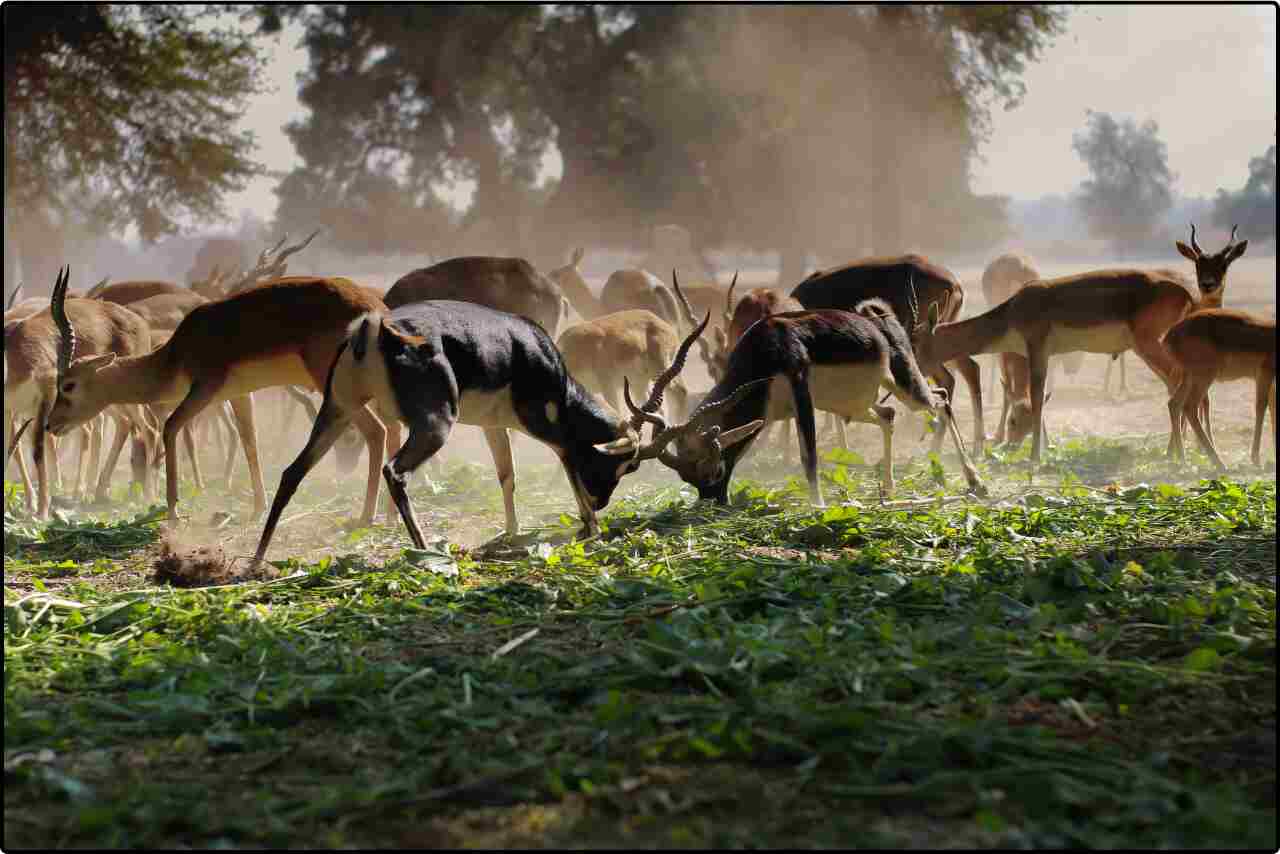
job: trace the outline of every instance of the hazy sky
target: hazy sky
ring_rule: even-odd
[[[994,110],[992,139],[981,150],[987,162],[974,165],[974,192],[1033,198],[1049,193],[1068,193],[1086,177],[1084,166],[1071,148],[1071,135],[1084,125],[1086,108],[1158,123],[1181,194],[1210,196],[1220,187],[1237,189],[1247,180],[1247,163],[1276,141],[1276,6],[1197,5],[1193,6],[1078,6],[1072,11],[1067,30],[1022,77],[1028,89],[1022,105],[1011,111]],[[280,126],[299,112],[295,76],[307,64],[299,27],[292,25],[269,44],[273,54],[267,73],[276,90],[255,99],[244,120],[260,141],[257,156],[270,169],[286,173],[296,165],[296,154]],[[275,210],[274,179],[263,178],[228,200],[229,213],[249,209],[267,219]]]

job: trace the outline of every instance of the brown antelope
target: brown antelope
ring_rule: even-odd
[[[593,320],[609,312],[603,307],[600,299],[593,293],[580,272],[579,266],[584,255],[584,249],[580,247],[573,251],[570,262],[547,273],[548,278],[557,284],[575,312],[584,320]]]
[[[627,310],[571,325],[561,333],[556,343],[568,372],[588,390],[601,395],[617,412],[622,412],[622,394],[625,379],[637,379],[637,387],[643,387],[659,378],[672,362],[681,340],[673,326],[649,310]],[[683,418],[688,409],[688,394],[679,376],[670,381],[671,417],[677,421]]]
[[[59,392],[58,381],[75,350],[88,360],[132,356],[150,351],[150,332],[144,320],[127,309],[114,304],[80,298],[65,300],[70,269],[65,267],[54,286],[54,301],[48,308],[17,322],[5,335],[4,404],[7,413],[35,411],[35,422],[32,439],[39,497],[38,518],[48,518],[51,498],[45,452],[47,421]],[[137,406],[125,406],[111,410],[117,425],[115,442],[97,483],[97,498],[103,499],[121,449],[128,436],[137,434],[139,441],[150,444],[150,435],[145,417]],[[70,314],[80,329],[78,337],[64,341],[59,328]],[[145,472],[141,473],[144,494],[150,494]],[[83,474],[83,452],[77,475],[77,489]],[[99,413],[101,408],[77,423],[77,426]],[[49,430],[59,436],[66,430]]]
[[[939,317],[945,322],[957,319],[963,310],[965,294],[960,282],[953,273],[916,253],[901,256],[865,258],[839,267],[813,272],[790,293],[807,309],[836,309],[849,310],[866,299],[879,298],[890,306],[897,321],[909,330],[917,322],[916,313],[937,308]],[[953,366],[960,372],[969,387],[974,416],[974,454],[980,454],[985,440],[979,367],[970,355],[956,359]],[[920,359],[921,369],[947,392],[948,403],[954,403],[955,378],[940,362],[926,367]],[[940,450],[943,432],[935,433],[932,449],[935,453]]]
[[[285,247],[289,234],[284,235],[276,245],[263,250],[252,267],[247,270],[241,269],[234,273],[222,270],[220,266],[215,265],[207,278],[203,280],[193,280],[190,289],[212,301],[238,293],[264,281],[283,277],[287,271],[287,259],[308,246],[319,233],[317,228],[301,243]]]
[[[1178,367],[1161,341],[1167,330],[1193,308],[1192,296],[1174,279],[1155,271],[1131,269],[1109,269],[1028,283],[1009,299],[986,312],[966,320],[942,323],[938,307],[930,306],[926,321],[916,326],[914,344],[921,369],[927,371],[944,362],[985,353],[1013,352],[1027,357],[1029,363],[1033,445],[1031,457],[1035,463],[1041,459],[1044,390],[1048,359],[1052,355],[1075,351],[1113,354],[1132,348],[1172,391],[1178,377]]]
[[[892,450],[895,410],[875,402],[881,387],[889,391],[914,412],[945,405],[945,391],[932,391],[915,363],[909,338],[887,303],[873,298],[857,306],[857,312],[829,310],[786,312],[765,317],[749,328],[732,352],[725,377],[710,391],[707,400],[741,399],[715,416],[699,406],[675,435],[676,454],[663,453],[658,458],[698,490],[700,497],[726,504],[733,469],[750,444],[750,439],[766,422],[795,417],[801,440],[801,456],[813,505],[823,505],[817,469],[814,411],[818,407],[858,421],[878,424],[884,441],[882,482],[885,495],[894,489]],[[985,491],[962,446],[953,419],[946,419],[971,489]],[[663,418],[637,410],[626,397],[635,416],[652,422],[659,437],[668,431]]]
[[[1190,246],[1175,240],[1175,249],[1195,265],[1196,283],[1200,294],[1198,306],[1202,308],[1222,308],[1228,267],[1246,253],[1248,241],[1235,242],[1238,225],[1233,225],[1227,244],[1217,253],[1205,254],[1196,241],[1194,223],[1190,223],[1191,235]],[[1212,441],[1212,430],[1209,414],[1209,399],[1206,393],[1201,402],[1201,417],[1205,428]]]
[[[1030,431],[1031,413],[1029,390],[1029,371],[1025,357],[1014,353],[997,354],[993,363],[989,387],[995,389],[998,374],[1003,394],[1002,407],[993,441],[997,444],[1008,443],[1009,448],[1018,446]],[[1024,253],[1010,252],[998,256],[985,269],[982,278],[982,290],[988,309],[1003,302],[1019,290],[1028,282],[1041,279],[1033,260]],[[1083,353],[1071,353],[1060,357],[1065,372],[1074,374],[1080,369]],[[1053,374],[1052,363],[1046,383],[1046,403],[1052,395]]]
[[[600,301],[606,314],[638,309],[649,311],[678,329],[681,320],[672,292],[658,277],[647,271],[639,269],[620,269],[610,274],[602,289]],[[696,321],[689,326],[696,326]]]
[[[258,458],[251,391],[272,386],[295,385],[323,388],[327,371],[351,321],[362,314],[385,308],[376,293],[343,278],[289,277],[272,280],[191,310],[164,345],[147,354],[118,358],[112,354],[71,360],[73,323],[65,316],[59,323],[61,337],[58,394],[48,418],[49,430],[57,435],[97,414],[110,404],[180,402],[163,426],[168,517],[176,522],[178,465],[175,444],[179,431],[209,405],[227,399],[231,401],[254,488],[255,516],[265,509],[266,500]],[[370,464],[362,523],[372,520],[379,485],[377,476],[386,430],[374,414],[363,407],[352,416],[369,446]]]
[[[383,298],[388,310],[424,300],[455,300],[469,302],[527,317],[540,324],[549,335],[554,336],[566,317],[569,305],[558,285],[523,259],[482,256],[471,256],[450,259],[406,274],[396,281]]]
[[[1202,448],[1221,472],[1226,470],[1212,439],[1201,422],[1200,411],[1210,387],[1215,381],[1253,379],[1255,383],[1255,419],[1251,458],[1253,465],[1260,465],[1262,427],[1267,408],[1271,411],[1273,449],[1275,453],[1276,429],[1276,326],[1274,319],[1261,318],[1247,313],[1216,308],[1196,311],[1173,326],[1165,337],[1165,344],[1180,369],[1180,380],[1168,402],[1171,424],[1171,438],[1177,460],[1185,464],[1181,419],[1189,420]]]
[[[659,443],[642,444],[639,420],[625,421],[572,378],[546,329],[526,318],[472,303],[444,300],[416,302],[387,313],[372,311],[351,324],[351,333],[332,364],[321,408],[305,448],[284,472],[256,552],[257,561],[264,557],[280,515],[303,478],[336,440],[354,413],[371,400],[409,425],[408,439],[382,469],[388,488],[416,548],[426,546],[404,486],[407,476],[443,446],[456,422],[483,426],[503,492],[508,536],[519,531],[514,506],[514,476],[507,429],[519,430],[551,447],[561,461],[577,501],[587,535],[599,532],[595,513],[606,505],[620,478],[663,450]],[[656,410],[666,385],[679,373],[693,339],[705,329],[705,322],[683,342],[672,365],[658,380],[646,406]]]
[[[141,280],[104,284],[91,289],[85,294],[86,298],[96,299],[121,305],[127,305],[159,295],[192,295],[191,289],[170,282]]]

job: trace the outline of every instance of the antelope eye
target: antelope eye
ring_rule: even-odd
[[[72,393],[75,389],[76,385],[76,381],[71,381],[64,384],[63,389],[64,393]]]

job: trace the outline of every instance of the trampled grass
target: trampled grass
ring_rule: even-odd
[[[555,519],[573,505],[556,467],[522,469],[518,497],[523,519],[546,521],[528,540],[493,548],[411,550],[399,525],[337,531],[352,502],[302,490],[288,513],[327,553],[277,560],[279,578],[204,589],[167,589],[149,578],[162,518],[138,505],[43,526],[5,515],[5,846],[478,846],[1275,847],[1275,480],[1240,468],[1224,479],[1197,479],[1168,468],[1157,439],[1064,441],[1033,475],[1022,453],[982,461],[990,499],[961,498],[962,480],[922,457],[899,471],[898,504],[881,505],[870,469],[857,455],[831,454],[824,474],[827,508],[809,508],[793,471],[766,454],[746,465],[727,509],[696,503],[661,470],[642,471],[603,516],[605,534],[587,543],[568,540],[577,520]],[[414,501],[445,532],[501,520],[499,490],[486,470],[459,463]],[[213,490],[186,500],[201,519],[229,500]]]

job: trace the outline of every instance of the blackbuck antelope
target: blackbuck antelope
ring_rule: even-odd
[[[1019,446],[1030,430],[1031,414],[1029,391],[1029,371],[1025,357],[1014,353],[995,354],[988,387],[995,389],[998,375],[1003,392],[1002,407],[993,441],[997,444],[1008,443],[1009,448]],[[988,308],[996,306],[1009,298],[1027,283],[1041,278],[1032,259],[1024,253],[1010,252],[998,256],[984,270],[981,281],[982,290]],[[1065,373],[1076,374],[1082,365],[1083,354],[1077,352],[1059,357]],[[1052,394],[1053,378],[1052,360],[1046,384],[1046,403]]]
[[[372,400],[410,426],[407,440],[382,469],[390,491],[415,547],[426,546],[404,486],[407,476],[445,444],[456,422],[484,427],[503,493],[508,535],[518,532],[514,503],[514,473],[507,429],[516,429],[548,445],[560,459],[574,492],[587,535],[599,532],[595,513],[607,504],[621,477],[637,468],[642,461],[657,456],[674,436],[663,436],[646,445],[640,440],[640,419],[624,420],[572,378],[547,331],[527,318],[456,300],[416,302],[387,313],[373,311],[350,324],[350,335],[332,363],[321,408],[305,448],[283,474],[257,550],[257,561],[264,557],[279,517],[303,478],[333,444],[359,407]],[[645,410],[652,412],[661,402],[662,392],[681,370],[691,343],[705,327],[705,322],[682,343],[670,368],[657,380]]]
[[[610,274],[602,289],[600,301],[605,313],[639,309],[650,311],[666,322],[678,328],[681,318],[671,291],[658,277],[647,271],[633,268],[617,270]],[[695,319],[690,328],[697,325]]]
[[[856,312],[833,310],[787,312],[763,318],[748,329],[731,354],[725,377],[708,393],[707,400],[741,399],[715,413],[698,406],[676,435],[676,454],[662,453],[658,459],[676,471],[684,481],[696,487],[700,497],[726,503],[732,470],[749,446],[751,437],[767,422],[795,417],[801,440],[801,456],[813,505],[823,505],[818,477],[814,413],[815,407],[882,428],[884,447],[882,483],[885,495],[893,492],[892,440],[896,411],[875,401],[882,387],[915,412],[947,405],[944,391],[933,392],[915,363],[908,335],[885,302],[872,299],[858,305]],[[952,418],[947,420],[971,489],[985,491],[962,446]],[[659,417],[639,413],[627,398],[634,414],[654,423],[659,432],[667,426]]]
[[[192,281],[190,289],[212,301],[238,293],[264,281],[284,277],[287,271],[287,259],[308,246],[319,233],[318,229],[301,242],[291,246],[285,246],[288,239],[287,232],[276,245],[263,249],[252,267],[247,270],[223,270],[216,264],[206,279]]]
[[[1171,438],[1177,460],[1185,463],[1181,419],[1188,419],[1203,449],[1220,471],[1226,470],[1209,433],[1201,422],[1201,405],[1214,381],[1253,379],[1255,383],[1255,420],[1251,456],[1253,465],[1260,465],[1261,437],[1265,412],[1270,408],[1274,454],[1276,445],[1276,325],[1274,319],[1262,318],[1247,313],[1222,309],[1208,309],[1195,312],[1174,325],[1165,337],[1165,344],[1180,369],[1180,380],[1168,403],[1171,423]]]
[[[1038,463],[1042,444],[1043,404],[1048,359],[1051,355],[1079,351],[1111,354],[1132,348],[1172,392],[1179,370],[1162,341],[1167,331],[1193,308],[1192,295],[1175,280],[1154,270],[1111,269],[1028,283],[1011,298],[984,313],[962,321],[943,323],[938,307],[930,305],[926,320],[914,329],[915,350],[921,369],[927,371],[946,361],[987,353],[1015,353],[1025,356],[1029,363],[1033,445],[1031,458]]]
[[[39,497],[37,517],[48,518],[51,498],[46,455],[46,431],[62,436],[67,429],[50,429],[47,422],[60,394],[60,381],[74,352],[83,356],[85,361],[113,359],[118,355],[127,357],[147,353],[151,348],[150,330],[144,320],[122,306],[82,298],[66,299],[70,268],[63,269],[53,288],[53,300],[49,307],[6,328],[4,348],[4,408],[8,414],[35,413],[32,441]],[[149,428],[141,410],[129,401],[115,401],[126,405],[113,409],[110,414],[116,422],[116,439],[97,482],[97,499],[105,498],[111,475],[124,443],[131,434],[150,447],[152,443]],[[80,334],[68,337],[62,330],[72,316]],[[145,494],[149,494],[147,473],[135,471]],[[82,451],[77,473],[77,491],[82,478],[85,455]],[[101,407],[72,426],[79,426],[103,411]]]
[[[584,256],[584,249],[580,247],[574,250],[569,263],[551,270],[546,275],[557,284],[580,319],[593,320],[609,312],[603,307],[600,299],[592,291],[581,273],[579,266]]]
[[[61,332],[58,353],[58,394],[48,418],[49,430],[58,435],[96,415],[108,405],[179,402],[163,426],[168,517],[176,522],[178,461],[175,446],[178,432],[208,406],[230,398],[253,483],[255,516],[265,510],[266,500],[258,458],[251,391],[272,386],[291,384],[323,389],[328,370],[353,318],[385,308],[375,292],[342,278],[288,277],[270,281],[195,308],[184,317],[166,343],[145,355],[121,356],[110,354],[71,359],[78,321],[65,316],[57,291],[52,306]],[[386,429],[373,413],[363,408],[352,415],[369,447],[370,465],[362,523],[372,519],[379,487],[378,472]]]
[[[762,318],[783,312],[804,310],[803,306],[795,299],[770,288],[761,287],[750,290],[735,304],[732,299],[738,276],[736,272],[727,292],[722,327],[713,327],[713,343],[704,354],[710,353],[706,366],[714,382],[719,382],[725,375],[731,351],[749,327]],[[844,420],[829,412],[830,425],[837,431],[842,447],[849,450]],[[682,306],[688,314],[694,310],[679,287],[673,270],[673,277]],[[792,421],[776,422],[782,431],[783,441],[787,442],[788,427]],[[774,425],[768,425],[762,429],[760,440],[763,441]],[[790,443],[784,449],[784,461],[790,460]]]
[[[682,339],[671,324],[647,310],[628,310],[605,315],[599,318],[571,325],[560,334],[556,343],[568,372],[588,390],[601,395],[617,412],[621,412],[624,381],[635,380],[637,387],[643,388],[656,381],[672,363]],[[677,375],[668,385],[668,396],[671,400],[670,415],[676,421],[683,419],[688,409],[688,394],[681,378]]]
[[[84,297],[122,305],[129,305],[145,299],[161,295],[192,295],[192,291],[188,288],[173,283],[161,281],[140,280],[119,282],[97,286],[87,291]]]
[[[1179,253],[1192,262],[1195,266],[1196,280],[1200,293],[1199,305],[1203,308],[1222,308],[1228,267],[1246,253],[1249,240],[1234,242],[1238,226],[1234,225],[1227,243],[1221,251],[1209,255],[1203,251],[1196,241],[1194,223],[1191,223],[1190,246],[1179,241],[1175,241],[1175,247]]]
[[[412,271],[398,279],[382,298],[389,310],[425,300],[453,300],[473,303],[497,310],[527,317],[541,325],[549,335],[555,336],[568,313],[568,302],[556,283],[536,270],[529,262],[521,258],[470,256],[450,259],[431,266]]]
[[[890,306],[896,319],[908,330],[918,322],[918,312],[936,308],[944,323],[957,319],[963,310],[965,295],[962,285],[953,273],[917,254],[901,256],[865,258],[839,267],[814,272],[792,290],[791,295],[807,309],[831,309],[850,310],[867,299],[878,298]],[[985,440],[979,367],[970,356],[964,355],[954,360],[953,366],[962,374],[969,388],[974,415],[974,453],[980,454]],[[954,402],[955,378],[940,362],[926,368],[921,361],[921,369],[946,391],[949,404]],[[940,430],[935,436],[931,447],[934,452],[940,451],[943,435]]]

